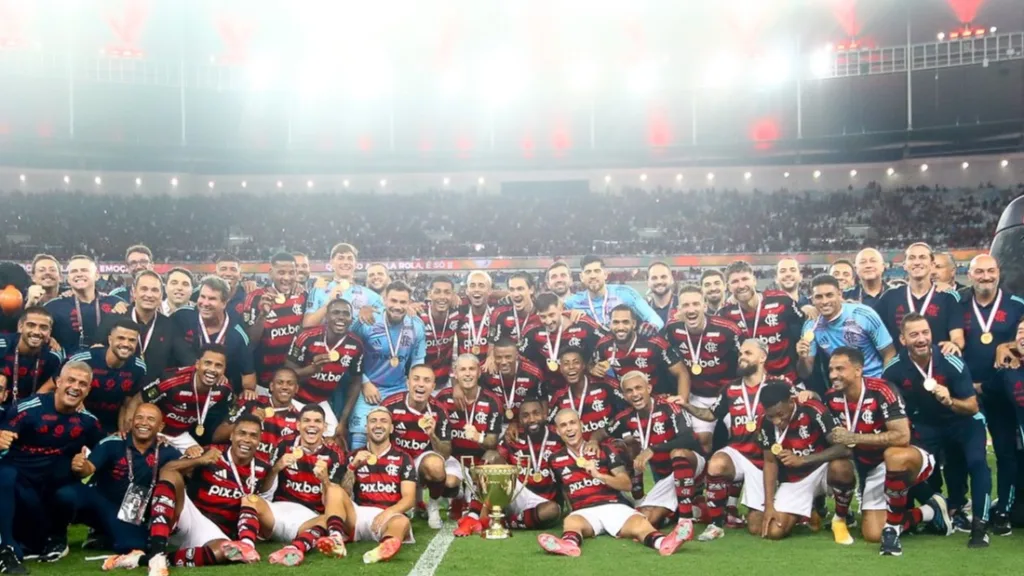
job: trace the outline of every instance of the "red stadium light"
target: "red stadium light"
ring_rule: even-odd
[[[960,22],[966,24],[973,22],[977,14],[979,8],[984,0],[947,0],[954,13]]]
[[[949,36],[951,40],[955,40],[959,39],[960,33],[955,31],[953,32],[951,32]]]
[[[150,5],[146,0],[127,0],[120,4],[120,10],[115,9],[108,12],[106,18],[106,23],[115,37],[114,42],[100,52],[104,55],[115,58],[142,58],[144,54],[139,45],[144,28],[149,15]]]
[[[977,37],[978,36],[982,36],[985,34],[985,30],[981,28],[979,28],[974,31],[974,35]]]

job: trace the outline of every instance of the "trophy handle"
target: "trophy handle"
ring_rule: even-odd
[[[463,497],[466,503],[472,502],[472,497],[476,492],[473,460],[472,456],[461,456],[458,461],[463,473],[463,477],[462,481],[463,487]]]
[[[516,500],[517,496],[527,487],[527,482],[522,482],[519,480],[519,476],[523,469],[523,467],[519,463],[517,459],[512,465],[516,467],[516,471],[513,477],[515,484],[518,484],[518,487],[515,487],[512,494],[510,496],[510,503]]]

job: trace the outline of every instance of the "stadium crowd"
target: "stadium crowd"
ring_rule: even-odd
[[[918,188],[884,190],[873,182],[864,189],[826,192],[744,192],[721,190],[622,189],[616,192],[537,197],[450,191],[410,194],[310,192],[295,193],[242,191],[195,196],[141,195],[102,195],[63,191],[28,194],[12,191],[0,193],[5,210],[0,217],[6,236],[0,238],[0,251],[12,259],[28,259],[41,250],[62,258],[81,253],[102,261],[118,259],[130,245],[140,241],[155,248],[157,261],[207,261],[224,249],[244,260],[265,260],[280,246],[303,250],[313,259],[326,259],[336,236],[361,238],[361,251],[367,259],[586,254],[744,253],[855,250],[867,240],[881,249],[898,248],[912,238],[943,246],[953,237],[961,248],[985,244],[1004,205],[1024,188],[1001,190],[987,186],[971,189]],[[105,222],[106,226],[82,226],[82,222]],[[49,222],[45,232],[35,226],[41,221]]]
[[[799,522],[821,527],[829,496],[836,504],[830,527],[836,544],[852,544],[854,527],[884,555],[899,556],[905,532],[967,533],[969,548],[988,548],[990,533],[1008,536],[1018,467],[1017,424],[1024,421],[1024,301],[1000,288],[998,262],[984,254],[968,263],[969,287],[955,282],[956,262],[920,241],[904,241],[906,284],[887,285],[881,253],[868,247],[807,282],[794,259],[779,260],[772,289],[759,290],[753,267],[742,261],[678,278],[662,263],[646,270],[647,296],[609,280],[601,256],[555,263],[539,278],[514,272],[499,285],[483,270],[458,281],[436,274],[421,297],[381,266],[357,283],[358,249],[344,242],[329,246],[330,277],[311,277],[307,254],[279,252],[269,256],[269,283],[262,287],[242,278],[238,255],[219,255],[215,274],[199,280],[183,270],[155,274],[153,250],[136,244],[123,251],[131,284],[108,295],[98,289],[94,257],[35,255],[29,280],[7,279],[22,291],[24,303],[0,299],[17,328],[0,338],[0,573],[25,574],[29,559],[55,563],[68,554],[68,524],[88,524],[91,546],[111,551],[103,570],[147,568],[151,576],[166,576],[169,567],[261,562],[257,541],[279,542],[268,562],[294,567],[313,551],[344,558],[350,541],[378,542],[362,557],[367,564],[387,560],[413,539],[411,517],[422,513],[431,528],[440,528],[442,500],[459,536],[478,534],[499,522],[516,529],[537,530],[540,548],[555,555],[579,556],[585,539],[605,534],[631,539],[668,557],[689,539],[711,543],[737,527],[764,538],[785,539]],[[262,246],[285,245],[340,229],[374,242],[374,254],[419,253],[417,234],[395,238],[425,215],[459,233],[494,238],[508,250],[536,252],[585,248],[587,226],[612,239],[637,226],[673,228],[672,248],[695,247],[716,234],[743,250],[824,247],[828,236],[864,221],[851,213],[871,208],[868,222],[899,228],[888,245],[917,230],[900,220],[901,207],[945,225],[938,235],[979,242],[992,226],[965,222],[997,210],[990,200],[923,190],[914,203],[875,190],[859,195],[701,194],[694,212],[656,208],[672,195],[652,193],[516,204],[500,197],[478,197],[470,219],[450,218],[462,208],[439,197],[401,198],[403,210],[379,210],[383,197],[357,196],[338,208],[338,221],[309,222],[323,196],[299,196],[292,201],[223,196],[203,204],[166,198],[124,200],[70,195],[47,197],[54,243],[108,257],[133,233],[160,242],[163,257],[200,254],[232,225],[271,221],[252,233]],[[521,489],[501,520],[485,510],[468,469],[501,462],[516,464]],[[6,218],[27,235],[43,201],[14,195]],[[998,502],[990,501],[993,478],[986,459],[986,430],[996,453]],[[612,217],[623,202],[652,219]],[[728,211],[749,210],[747,225],[725,218]],[[165,228],[170,220],[189,223],[186,230]],[[864,244],[846,237],[835,248]]]

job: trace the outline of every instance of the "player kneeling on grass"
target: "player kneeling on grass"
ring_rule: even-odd
[[[162,469],[153,492],[150,510],[150,537],[148,554],[138,551],[109,558],[103,565],[104,570],[119,568],[133,569],[144,562],[148,564],[150,576],[166,576],[168,572],[168,559],[165,553],[168,543],[178,548],[170,557],[170,564],[183,567],[193,567],[235,562],[254,563],[260,560],[254,546],[260,531],[260,517],[269,514],[268,503],[260,496],[273,493],[275,477],[270,474],[271,466],[255,457],[261,434],[260,420],[255,415],[245,414],[239,418],[232,433],[230,445],[212,445],[200,457],[188,483],[180,472]]]
[[[925,481],[934,470],[934,457],[923,449],[910,445],[911,431],[902,395],[886,380],[863,376],[864,357],[857,348],[841,347],[833,351],[829,363],[829,373],[832,389],[826,394],[826,406],[844,424],[833,429],[831,439],[833,443],[853,447],[854,460],[835,460],[829,463],[829,473],[836,504],[832,528],[837,544],[853,544],[845,520],[852,500],[855,468],[861,487],[859,501],[862,514],[862,535],[868,542],[882,542],[880,554],[901,556],[900,533],[921,522],[930,522],[945,534],[951,523],[945,499],[940,494],[933,494],[923,507],[907,511],[908,492],[912,487]]]
[[[506,520],[510,528],[529,529],[547,528],[555,524],[561,514],[558,486],[550,464],[552,455],[563,447],[559,436],[548,426],[544,406],[541,400],[535,397],[528,397],[519,404],[518,423],[518,434],[505,436],[496,453],[507,463],[517,463],[521,470],[517,481],[521,484],[514,489],[515,499],[510,503]]]
[[[271,474],[277,477],[277,487],[266,516],[261,516],[261,537],[290,544],[268,556],[270,563],[291,566],[299,565],[314,546],[335,557],[344,557],[346,553],[344,542],[344,519],[354,516],[353,504],[340,485],[344,476],[346,458],[339,446],[323,441],[327,424],[323,408],[318,404],[308,404],[299,413],[297,438],[280,442],[272,455],[274,465]]]
[[[576,557],[581,554],[580,545],[584,537],[595,537],[605,533],[618,538],[636,539],[664,556],[672,555],[685,540],[681,527],[677,526],[667,535],[663,535],[654,528],[644,515],[626,504],[621,493],[631,489],[631,479],[613,452],[601,447],[591,456],[584,456],[583,433],[578,414],[572,409],[562,409],[556,415],[554,421],[558,433],[565,446],[551,456],[550,465],[556,479],[564,490],[572,510],[563,521],[563,535],[559,537],[546,533],[538,535],[538,542],[545,551],[553,554]]]
[[[801,517],[810,517],[814,499],[825,494],[829,483],[835,482],[829,473],[829,461],[850,458],[851,451],[846,445],[831,443],[830,434],[840,424],[822,403],[812,399],[799,404],[789,384],[774,382],[764,386],[761,392],[761,401],[765,412],[759,436],[764,455],[763,483],[764,489],[764,512],[751,511],[748,517],[748,530],[774,541],[788,536]]]
[[[388,560],[397,554],[402,544],[414,542],[410,521],[405,514],[416,505],[416,477],[412,459],[404,452],[393,446],[390,440],[393,430],[391,414],[386,408],[377,406],[370,410],[366,417],[367,426],[366,430],[367,446],[350,457],[348,468],[350,472],[345,479],[346,488],[351,492],[355,508],[354,518],[346,518],[346,529],[355,541],[378,541],[378,546],[364,554],[363,563],[374,563]]]
[[[704,473],[705,459],[697,451],[701,446],[691,424],[690,415],[662,398],[655,399],[651,397],[652,387],[645,373],[638,371],[631,371],[622,376],[620,384],[624,397],[632,406],[616,415],[608,429],[610,435],[624,440],[630,454],[634,455],[634,470],[641,475],[648,463],[657,482],[643,499],[636,502],[636,507],[653,525],[658,526],[672,514],[676,515],[678,528],[686,540],[692,539],[693,530],[693,501],[697,488],[698,478]]]

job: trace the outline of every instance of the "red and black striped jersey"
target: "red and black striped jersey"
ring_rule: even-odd
[[[585,469],[577,465],[576,458],[566,446],[551,456],[550,465],[554,476],[563,489],[573,511],[606,504],[626,503],[622,494],[602,481],[594,477]],[[614,452],[603,446],[599,448],[596,460],[598,471],[604,474],[610,474],[612,470],[624,467],[622,463]]]
[[[419,425],[420,419],[424,416],[424,412],[417,411],[407,404],[408,392],[401,392],[389,396],[382,401],[381,405],[390,411],[394,430],[392,436],[394,445],[399,449],[405,452],[414,460],[423,453],[432,450],[430,437]],[[427,410],[434,415],[434,431],[438,438],[445,441],[450,440],[450,425],[447,411],[441,401],[431,396],[428,402]]]
[[[554,501],[559,498],[559,491],[550,462],[553,455],[565,446],[553,429],[547,429],[546,440],[544,431],[540,433],[540,438],[535,441],[530,440],[522,431],[514,442],[505,437],[496,449],[506,462],[518,464],[520,468],[519,481],[536,494],[550,501]],[[534,474],[539,471],[541,475],[540,481],[534,480]]]
[[[536,314],[532,309],[529,313],[516,309],[513,304],[507,304],[496,307],[493,312],[491,317],[490,324],[491,328],[490,337],[492,343],[496,342],[503,336],[507,336],[517,343],[521,335],[530,322],[537,318]]]
[[[765,382],[756,387],[746,387],[746,400],[743,393],[745,385],[741,379],[734,380],[723,389],[710,409],[720,422],[729,417],[729,438],[728,445],[738,451],[759,468],[763,468],[763,451],[759,438],[759,432],[764,413],[764,409],[759,399],[758,391],[763,386],[776,380],[768,377]],[[753,431],[746,430],[747,423],[753,421],[755,426]],[[753,419],[748,413],[747,406],[753,411]]]
[[[460,311],[450,311],[441,318],[432,318],[427,307],[418,315],[423,322],[426,345],[426,354],[425,361],[434,371],[436,384],[435,388],[439,390],[449,385],[454,355],[454,346],[459,327],[463,321]]]
[[[880,434],[886,431],[888,422],[907,418],[905,405],[901,394],[888,382],[879,378],[864,377],[862,391],[863,403],[858,414],[858,404],[860,400],[848,402],[842,392],[830,389],[825,395],[825,403],[840,424],[850,430],[851,419],[857,422],[854,434]],[[853,449],[856,460],[862,466],[873,468],[884,461],[885,446],[858,446]]]
[[[535,317],[524,330],[519,341],[519,349],[522,356],[540,366],[546,366],[547,362],[553,355],[557,362],[559,349],[565,347],[572,347],[584,350],[586,360],[592,354],[604,334],[598,323],[588,316],[582,316],[577,322],[562,329],[560,342],[557,329],[549,334],[545,326]]]
[[[670,346],[667,340],[660,336],[647,337],[637,333],[635,341],[624,343],[618,343],[612,334],[605,335],[599,342],[595,354],[595,360],[609,362],[611,372],[617,382],[622,376],[632,371],[639,371],[648,376],[655,394],[677,394],[676,378],[671,374],[669,368],[678,364],[681,359],[676,348]]]
[[[730,320],[714,316],[707,316],[704,328],[699,334],[689,334],[684,321],[675,321],[668,323],[663,332],[670,345],[677,349],[690,375],[690,394],[708,398],[715,398],[736,376],[742,334],[739,326]],[[701,374],[693,374],[694,356],[701,369]]]
[[[341,448],[334,444],[322,443],[317,451],[311,452],[304,450],[302,456],[292,465],[284,468],[279,475],[277,489],[274,494],[274,501],[299,503],[318,513],[324,513],[323,492],[323,484],[313,471],[319,461],[325,462],[327,475],[330,482],[340,485],[346,472],[347,457]],[[289,439],[281,442],[274,448],[270,462],[275,462],[288,452],[294,451],[297,444],[295,439]]]
[[[376,464],[365,463],[353,471],[354,476],[353,487],[353,502],[360,506],[369,506],[385,509],[401,501],[401,486],[403,482],[416,482],[416,473],[413,460],[408,454],[392,445],[384,454],[379,454]],[[349,467],[351,467],[355,453],[349,457]]]
[[[473,354],[479,358],[481,365],[485,362],[490,345],[491,319],[493,308],[489,306],[481,313],[474,312],[469,304],[461,307],[459,311],[459,325],[457,334],[458,342],[458,348],[456,352],[456,356],[463,354]]]
[[[609,428],[613,417],[629,407],[618,388],[606,380],[584,375],[584,384],[581,388],[584,397],[582,399],[573,392],[570,387],[563,388],[555,392],[551,398],[549,405],[549,421],[553,423],[558,412],[563,409],[574,409],[579,415],[584,438],[589,440],[591,434],[597,430]]]
[[[202,514],[214,522],[223,533],[234,539],[237,533],[238,516],[240,511],[242,498],[250,494],[260,494],[259,489],[260,484],[270,471],[272,466],[258,458],[252,459],[249,464],[235,463],[238,475],[236,480],[229,458],[230,445],[212,445],[223,453],[218,461],[195,471],[188,484],[187,491],[189,497]]]
[[[525,359],[520,359],[516,364],[514,373],[508,375],[485,373],[481,375],[481,385],[498,397],[502,403],[502,408],[506,421],[512,421],[518,417],[519,406],[528,397],[540,397],[544,388],[544,374],[538,366]],[[510,408],[512,412],[511,419],[507,412]]]
[[[269,384],[275,371],[284,365],[294,338],[302,330],[302,320],[306,306],[307,294],[304,290],[288,296],[282,304],[273,302],[264,320],[264,327],[260,340],[256,343],[253,353],[258,382],[265,386]],[[269,289],[259,288],[248,294],[244,302],[243,323],[247,326],[255,325],[262,310],[260,305],[262,296]]]
[[[466,410],[458,409],[452,393],[452,387],[439,392],[437,399],[447,412],[452,448],[452,457],[461,462],[465,459],[475,464],[480,464],[485,451],[480,443],[467,436],[465,427],[470,424],[477,430],[477,439],[482,439],[481,435],[500,435],[503,421],[501,400],[490,391],[480,388],[475,401],[468,403]]]
[[[296,397],[302,403],[317,403],[331,400],[336,389],[342,385],[361,384],[363,368],[364,344],[356,334],[348,333],[341,340],[328,341],[327,329],[324,325],[304,329],[295,339],[288,353],[288,357],[294,364],[303,367],[311,365],[315,356],[322,354],[329,354],[332,349],[339,353],[339,361],[323,364],[318,371],[301,382]]]
[[[762,418],[761,430],[759,440],[763,450],[770,450],[773,444],[780,443],[783,449],[804,457],[822,452],[830,446],[828,437],[832,429],[840,425],[837,419],[822,403],[815,400],[810,400],[801,404],[797,404],[792,419],[787,427],[777,432],[770,420]],[[798,468],[788,468],[779,461],[779,482],[797,482],[813,472],[816,466],[805,466]],[[777,434],[784,434],[781,440],[777,440]]]
[[[297,434],[299,418],[301,407],[293,405],[285,408],[274,408],[274,413],[271,417],[266,415],[266,409],[271,406],[270,398],[266,396],[259,396],[256,400],[245,401],[240,397],[230,412],[228,418],[228,423],[235,424],[243,414],[249,413],[257,415],[263,422],[260,443],[257,450],[258,456],[269,462],[275,462],[273,454],[275,448],[282,440],[293,441]]]
[[[699,449],[700,445],[693,430],[689,414],[681,411],[679,407],[666,401],[662,398],[652,398],[652,407],[648,415],[640,414],[635,408],[631,407],[617,414],[608,429],[609,436],[625,440],[629,438],[635,439],[644,448],[657,446],[674,440],[680,436],[687,441],[685,448],[692,450]],[[649,462],[652,473],[656,481],[672,475],[672,462],[670,451],[655,452]]]
[[[144,402],[156,404],[163,412],[165,426],[163,431],[165,435],[174,437],[194,430],[209,397],[209,410],[203,423],[208,431],[226,416],[235,402],[234,395],[228,382],[222,382],[206,390],[192,386],[196,371],[194,366],[180,368],[167,377],[151,383],[144,387],[141,393]]]
[[[748,313],[738,303],[725,306],[720,312],[720,316],[731,320],[739,326],[743,338],[757,337],[768,346],[769,352],[765,368],[770,375],[785,378],[794,384],[798,381],[796,369],[797,357],[795,345],[800,338],[805,316],[797,302],[784,292],[777,290],[766,290],[761,295],[761,305]],[[757,310],[761,311],[759,317],[755,318]]]

